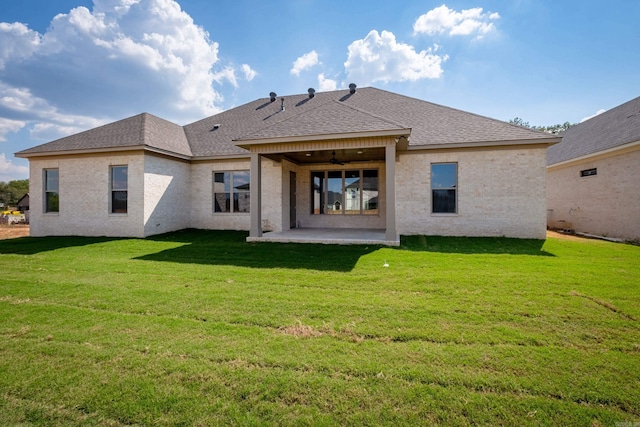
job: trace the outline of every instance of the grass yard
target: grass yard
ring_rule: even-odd
[[[65,238],[23,238],[0,241],[0,425],[63,425],[67,426],[176,425],[532,425],[631,426],[640,424],[640,247],[593,240],[528,240],[424,237],[403,237],[401,248],[244,243],[245,233],[188,230],[147,239]]]

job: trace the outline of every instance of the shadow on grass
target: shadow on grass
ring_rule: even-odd
[[[501,254],[524,255],[547,256],[553,257],[556,256],[543,250],[544,240],[489,237],[458,237],[424,236],[402,236],[401,241],[400,250],[418,251],[444,253],[479,254]]]
[[[212,265],[225,265],[256,268],[281,268],[347,272],[352,270],[361,257],[380,248],[374,245],[354,245],[344,246],[336,245],[269,243],[246,243],[247,232],[233,231],[216,231],[188,229],[181,231],[148,237],[147,240],[185,243],[182,246],[135,258],[140,260]]]
[[[0,240],[0,254],[8,254],[31,255],[66,248],[83,246],[117,240],[122,240],[122,238],[96,237],[62,236],[51,236],[47,237],[24,237],[4,240]]]

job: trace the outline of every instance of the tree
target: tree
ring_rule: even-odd
[[[557,134],[566,130],[576,125],[576,123],[573,124],[567,121],[561,124],[552,125],[548,126],[530,126],[529,122],[525,122],[522,118],[516,117],[514,119],[510,119],[508,123],[512,124],[552,134]]]
[[[29,192],[29,179],[23,180],[16,180],[5,182],[0,181],[0,203],[4,203],[5,207],[11,206],[15,206],[22,197]]]

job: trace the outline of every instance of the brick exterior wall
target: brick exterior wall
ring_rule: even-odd
[[[140,153],[68,157],[53,157],[45,159],[35,158],[30,159],[30,192],[33,202],[30,208],[30,235],[35,236],[65,235],[100,236],[121,236],[144,237],[143,187],[144,165],[144,155]],[[110,193],[109,184],[110,166],[128,165],[128,212],[124,214],[110,214]],[[43,169],[57,168],[59,172],[59,213],[44,213]]]
[[[453,150],[434,152],[425,151],[419,154],[400,154],[396,169],[397,230],[399,234],[410,235],[414,234],[456,236],[502,236],[520,238],[544,239],[546,235],[545,169],[546,165],[546,147],[519,148],[498,148],[482,150]],[[430,163],[451,163],[458,163],[457,214],[431,214],[431,188]]]
[[[550,228],[570,229],[580,232],[632,241],[640,241],[640,146],[636,145],[634,150],[624,150],[603,155],[597,155],[585,160],[549,167],[547,174],[548,224]],[[597,168],[597,175],[584,177],[579,176],[581,170]]]
[[[240,159],[188,162],[156,155],[131,152],[117,155],[87,155],[67,157],[34,158],[30,159],[32,205],[31,210],[31,234],[35,236],[56,235],[119,236],[142,237],[184,228],[250,230],[250,213],[215,213],[213,207],[213,172],[250,170],[250,159]],[[462,150],[402,152],[396,161],[396,204],[397,231],[401,234],[451,235],[456,236],[500,236],[544,239],[546,230],[545,147]],[[262,157],[262,226],[265,231],[279,231],[289,228],[289,172],[297,173],[297,221],[303,227],[360,228],[386,228],[384,162],[348,164],[343,167],[324,165],[302,166],[285,161],[277,162]],[[380,215],[311,215],[311,189],[310,176],[312,170],[371,169],[379,170]],[[431,214],[430,163],[453,162],[458,163],[457,215]],[[128,165],[128,214],[109,214],[109,169],[110,165]],[[60,173],[60,213],[44,215],[42,180],[44,168],[58,168]]]
[[[234,159],[202,162],[196,162],[191,165],[191,204],[190,227],[202,229],[223,230],[250,230],[250,213],[215,213],[213,202],[213,172],[220,172],[250,170],[250,159]],[[262,209],[263,229],[271,231],[282,231],[282,168],[280,163],[262,158]]]
[[[151,154],[146,154],[144,164],[144,232],[145,236],[168,232],[187,228],[191,226],[190,216],[191,208],[191,167],[189,162],[172,159]]]

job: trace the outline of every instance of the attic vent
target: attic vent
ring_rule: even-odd
[[[221,126],[221,124],[214,124],[212,130],[216,130],[220,128]]]
[[[357,88],[356,84],[353,83],[349,84],[350,95],[351,94],[357,93],[356,92],[356,86]]]
[[[270,92],[270,101],[273,102],[276,100],[277,96],[278,95],[274,92]]]
[[[310,99],[314,97],[315,95],[315,89],[311,88],[309,88],[308,91],[309,97]]]

